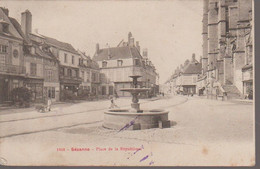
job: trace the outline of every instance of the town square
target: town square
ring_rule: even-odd
[[[7,1],[0,4],[0,164],[14,166],[255,166],[255,120],[254,97],[254,12],[253,1],[247,0],[175,0],[171,1],[95,1],[33,1],[29,2]],[[43,5],[46,11],[38,8]]]

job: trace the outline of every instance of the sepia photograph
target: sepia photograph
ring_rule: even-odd
[[[5,166],[233,166],[255,166],[255,60],[255,33],[254,0],[248,0],[111,0],[67,0],[15,1],[1,0],[0,5],[0,165]]]

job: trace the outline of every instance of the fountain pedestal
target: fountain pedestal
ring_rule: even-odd
[[[104,121],[103,126],[106,128],[120,130],[118,131],[125,130],[135,130],[142,129],[159,128],[157,127],[163,128],[170,127],[170,122],[168,119],[168,113],[170,112],[163,110],[159,109],[153,110],[141,110],[140,107],[138,96],[140,93],[145,92],[151,90],[148,88],[138,88],[137,85],[137,79],[142,76],[129,76],[134,79],[133,80],[133,84],[134,88],[128,88],[120,89],[121,91],[130,92],[132,96],[132,98],[131,109],[113,109],[109,110],[104,113]]]

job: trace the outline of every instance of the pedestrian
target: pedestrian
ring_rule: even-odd
[[[47,111],[51,111],[51,108],[52,102],[50,98],[47,100]]]
[[[110,97],[111,104],[109,108],[111,109],[112,108],[117,108],[119,107],[115,104],[114,99],[114,98],[115,97],[111,96]]]

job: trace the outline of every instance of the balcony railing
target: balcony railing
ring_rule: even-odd
[[[0,72],[8,73],[13,74],[25,74],[25,67],[23,66],[19,66],[8,64],[4,64],[0,63]]]

